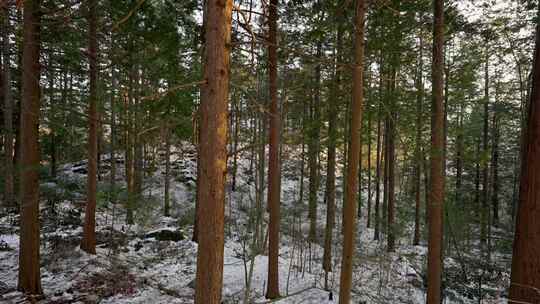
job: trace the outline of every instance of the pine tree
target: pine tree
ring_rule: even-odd
[[[204,74],[207,83],[203,85],[201,92],[200,119],[200,133],[199,164],[202,174],[199,181],[198,221],[205,224],[198,227],[198,247],[195,304],[220,304],[223,278],[224,234],[224,214],[227,155],[229,72],[230,39],[232,11],[232,0],[222,1],[208,1],[206,9],[208,20],[212,20],[212,26],[205,27],[205,38],[206,42],[204,60],[205,65]]]
[[[443,216],[444,192],[444,177],[443,173],[444,163],[444,130],[444,104],[443,90],[444,86],[443,71],[444,24],[444,0],[434,0],[434,20],[433,31],[434,35],[433,46],[432,78],[433,88],[431,131],[431,164],[430,185],[429,218],[428,261],[428,279],[427,304],[438,304],[441,302],[442,258]]]
[[[269,79],[270,113],[269,138],[270,147],[269,152],[268,175],[268,208],[270,216],[269,228],[268,261],[268,284],[266,294],[266,298],[271,299],[279,298],[279,270],[278,266],[279,248],[280,203],[280,173],[279,154],[281,121],[281,115],[279,111],[277,95],[277,36],[278,0],[271,0],[269,6],[268,57],[269,69],[268,67]]]
[[[4,131],[5,135],[4,142],[5,164],[4,171],[4,201],[5,207],[14,207],[15,203],[14,198],[14,177],[13,152],[13,142],[14,138],[13,121],[13,101],[11,83],[11,45],[9,39],[10,31],[11,27],[9,19],[9,5],[6,5],[3,10],[1,18],[2,18],[2,28],[1,32],[2,38],[2,70],[1,85],[2,91],[0,95],[3,95],[4,107]]]
[[[344,304],[350,303],[352,280],[352,272],[354,253],[356,232],[357,198],[359,186],[357,177],[359,169],[360,146],[360,142],[363,108],[363,94],[364,28],[366,4],[364,0],[359,0],[356,2],[354,60],[355,64],[353,70],[353,85],[352,94],[353,98],[350,129],[350,150],[348,154],[347,165],[346,195],[345,199],[343,225],[344,229],[343,234],[343,250],[342,255],[339,300],[339,303]]]
[[[420,239],[420,226],[421,192],[421,178],[422,170],[421,170],[423,159],[421,154],[422,136],[423,93],[423,40],[421,36],[419,38],[419,46],[420,52],[418,60],[418,69],[416,77],[416,127],[415,147],[414,174],[414,184],[415,206],[415,225],[413,243],[415,245],[419,245]]]
[[[335,223],[335,209],[336,187],[335,183],[336,175],[336,151],[337,129],[337,98],[338,94],[341,90],[341,71],[337,63],[340,62],[342,50],[343,30],[341,24],[338,22],[336,40],[336,62],[334,76],[334,83],[332,87],[335,93],[329,100],[328,107],[328,131],[327,164],[326,191],[325,190],[327,208],[325,234],[323,261],[323,268],[325,272],[325,289],[328,290],[328,273],[332,271],[332,249],[333,231]]]
[[[97,196],[98,152],[98,131],[97,96],[97,59],[98,55],[97,50],[97,18],[96,14],[97,8],[97,0],[90,0],[87,2],[88,8],[89,36],[89,46],[88,50],[89,64],[90,93],[89,97],[88,118],[89,127],[88,146],[88,164],[87,187],[87,200],[83,230],[83,237],[81,243],[81,249],[92,254],[96,253],[95,217]]]
[[[519,200],[514,241],[509,298],[512,302],[523,303],[538,303],[540,299],[540,256],[540,225],[537,224],[540,217],[540,157],[540,110],[540,22],[536,27],[535,48],[533,60],[532,81],[528,107],[527,126],[524,132],[521,179],[519,193]],[[540,17],[540,4],[537,12]]]
[[[39,76],[41,71],[39,62],[41,41],[40,40],[41,5],[40,0],[28,0],[24,2],[23,24],[24,38],[22,60],[22,70],[23,74],[22,85],[20,134],[21,138],[20,173],[20,197],[21,210],[18,290],[31,294],[41,294],[40,268],[39,199],[39,175],[40,161],[38,128],[39,124],[40,102],[40,93]]]

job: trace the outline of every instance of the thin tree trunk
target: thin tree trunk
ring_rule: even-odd
[[[143,181],[144,159],[143,148],[144,144],[141,138],[140,133],[144,122],[141,116],[141,102],[140,98],[141,94],[142,82],[141,68],[138,64],[135,73],[136,76],[135,81],[134,112],[133,116],[134,120],[133,125],[134,129],[133,144],[133,153],[134,159],[133,163],[134,179],[134,184],[135,200],[138,202],[142,200],[143,190]]]
[[[425,211],[425,216],[424,218],[426,227],[427,226],[429,226],[429,222],[430,198],[430,182],[429,177],[430,167],[430,163],[429,163],[426,151],[425,151],[423,147],[422,150],[421,154],[423,159],[424,177],[424,181]]]
[[[213,25],[205,28],[205,39],[204,74],[207,84],[202,87],[200,113],[201,117],[200,126],[200,170],[206,174],[200,175],[198,209],[199,222],[212,223],[199,226],[196,283],[195,304],[221,304],[221,298],[223,275],[225,190],[227,159],[227,119],[228,111],[230,36],[231,30],[232,0],[224,1],[207,1],[206,12]]]
[[[480,150],[480,138],[478,137],[476,141],[476,154],[477,156],[475,162],[475,177],[474,181],[475,185],[475,194],[474,199],[475,207],[474,209],[477,216],[479,214],[480,206],[480,160],[481,162],[480,155],[481,151]]]
[[[318,193],[320,178],[319,170],[320,130],[320,109],[321,105],[320,100],[320,88],[321,68],[318,63],[315,68],[315,86],[313,98],[313,102],[311,106],[311,111],[310,132],[308,150],[309,148],[309,168],[310,172],[309,193],[309,210],[310,228],[309,232],[310,252],[310,262],[309,267],[311,272],[311,244],[317,242],[317,217]],[[317,44],[317,58],[322,58],[322,46],[320,40]]]
[[[165,150],[165,170],[164,193],[164,216],[170,216],[170,161],[170,157],[171,147],[170,143],[171,131],[168,123],[166,127]]]
[[[234,125],[233,148],[233,153],[232,178],[232,184],[231,188],[233,192],[236,190],[237,179],[238,163],[238,153],[237,153],[239,141],[239,132],[241,125],[241,100],[239,99],[234,102]]]
[[[267,129],[266,118],[264,113],[260,113],[259,126],[259,139],[260,145],[258,159],[258,188],[257,211],[259,220],[263,219],[265,209],[263,208],[264,202],[264,191],[266,159],[266,140]],[[264,241],[264,235],[263,231],[264,226],[262,220],[256,226],[259,231],[258,236],[260,237],[259,244],[258,248],[262,250],[266,245]],[[303,182],[303,171],[302,176],[301,182]],[[303,186],[300,188],[303,189]]]
[[[196,161],[197,165],[196,174],[197,174],[196,187],[195,212],[192,240],[193,242],[198,243],[199,237],[199,218],[203,216],[200,215],[199,201],[200,203],[200,193],[201,189],[199,181],[202,179],[202,175],[200,163],[201,162],[200,157],[201,153],[200,146],[202,141],[201,138],[201,112],[202,96],[199,102],[199,106],[195,114],[194,123],[196,125],[193,130],[195,134],[193,137],[194,141],[196,141],[197,157]],[[202,15],[201,46],[201,65],[205,67],[207,58],[206,55],[206,38],[207,40],[206,34],[207,30],[208,7],[207,0],[203,0],[202,3],[203,10]],[[201,87],[200,93],[201,97],[203,89]]]
[[[456,190],[455,188],[456,193],[455,198],[456,196],[456,203],[460,203],[462,187],[463,163],[463,104],[460,104],[460,108],[459,110],[457,119],[458,123],[458,128],[457,132],[458,132],[456,140]]]
[[[323,263],[323,268],[325,272],[325,290],[329,290],[328,279],[328,273],[332,271],[332,253],[333,231],[335,223],[335,191],[336,151],[337,131],[336,127],[337,119],[337,97],[341,91],[341,71],[336,62],[335,69],[334,82],[333,88],[334,94],[329,98],[328,111],[328,133],[327,164],[326,189],[326,202],[327,206],[326,223],[324,248]],[[342,49],[342,28],[340,23],[337,27],[336,61],[340,63]]]
[[[16,168],[20,166],[21,158],[21,151],[22,147],[21,142],[21,131],[20,127],[22,118],[22,100],[20,97],[18,100],[14,100],[14,119],[13,124],[15,129],[14,132],[14,167]],[[24,75],[21,74],[23,62],[23,54],[24,50],[23,39],[18,39],[17,44],[14,48],[17,50],[17,66],[21,67],[17,72],[22,75],[18,77],[15,87],[20,88],[19,94],[21,94]],[[20,190],[20,186],[17,185],[20,181],[20,172],[16,172],[14,177],[15,181],[14,192],[17,197],[17,190]],[[23,24],[23,14],[22,10],[16,10],[16,24]]]
[[[367,228],[371,228],[372,198],[372,187],[371,183],[372,169],[371,161],[372,149],[372,113],[368,117],[368,124],[367,139],[368,143],[367,150],[367,224]]]
[[[391,111],[388,118],[388,130],[387,134],[388,138],[387,143],[387,166],[388,178],[387,176],[388,190],[387,205],[388,209],[387,213],[388,223],[387,234],[388,232],[387,241],[387,251],[391,252],[395,251],[395,177],[395,132],[396,134],[395,126],[397,117],[396,108],[396,103],[395,99],[397,98],[396,93],[396,67],[392,67],[392,76],[390,85],[391,99],[390,103]]]
[[[415,227],[414,232],[413,245],[419,245],[421,235],[420,228],[421,191],[421,177],[422,171],[421,171],[423,159],[421,154],[422,138],[422,130],[423,126],[422,122],[423,104],[423,96],[424,92],[423,83],[423,40],[421,34],[419,38],[420,42],[419,48],[420,52],[418,60],[418,72],[416,80],[417,95],[416,97],[417,101],[416,108],[416,137],[415,148],[414,181],[415,207]]]
[[[21,215],[20,220],[20,238],[18,290],[30,294],[42,294],[40,275],[39,190],[39,173],[40,163],[39,140],[40,86],[39,87],[40,65],[39,61],[40,53],[40,27],[41,5],[39,0],[25,0],[24,5],[23,44],[22,75],[21,118],[20,133],[21,137],[20,174]]]
[[[482,162],[482,195],[481,218],[481,233],[480,238],[482,246],[485,246],[487,241],[488,209],[488,197],[489,171],[488,160],[484,159]],[[484,157],[488,157],[489,143],[488,137],[489,135],[489,65],[489,56],[486,49],[485,76],[485,80],[484,89],[485,93],[484,100],[484,109],[483,132],[483,153]]]
[[[9,21],[9,7],[7,4],[3,11],[3,23],[2,38],[3,42],[2,46],[3,66],[2,85],[4,104],[4,135],[5,133],[4,144],[5,163],[4,172],[4,207],[11,208],[15,207],[16,203],[14,197],[14,180],[13,145],[14,140],[13,123],[13,100],[11,88],[11,66],[10,62],[11,56],[11,47],[9,41],[9,36],[11,27]]]
[[[136,206],[137,197],[136,180],[136,176],[135,172],[136,164],[135,148],[137,135],[136,132],[135,120],[136,114],[136,93],[137,83],[136,69],[133,58],[131,56],[130,61],[132,65],[129,72],[129,82],[128,95],[126,108],[127,114],[126,113],[127,141],[126,151],[127,155],[126,162],[126,170],[127,172],[126,177],[127,183],[128,199],[126,219],[126,223],[130,225],[134,223],[134,213]]]
[[[87,2],[88,8],[89,35],[89,77],[90,81],[88,117],[89,126],[88,145],[88,164],[87,187],[87,200],[83,230],[83,236],[81,242],[81,249],[92,254],[96,254],[95,216],[97,196],[97,158],[98,154],[97,131],[98,118],[97,107],[97,20],[96,16],[97,4],[97,0],[90,0]]]
[[[355,65],[353,71],[353,87],[352,94],[353,98],[350,131],[350,150],[348,155],[347,168],[347,182],[344,218],[343,248],[341,268],[339,303],[344,304],[350,303],[352,282],[352,273],[356,233],[357,196],[359,187],[357,178],[359,169],[360,147],[361,143],[360,137],[361,133],[363,105],[363,88],[364,34],[364,26],[366,5],[364,0],[358,0],[356,4],[355,28],[355,41],[354,54]]]
[[[499,182],[498,165],[499,155],[499,125],[497,109],[495,108],[493,112],[492,133],[493,131],[492,148],[492,157],[491,161],[492,175],[492,201],[493,213],[492,224],[497,226],[499,222]]]
[[[111,97],[110,101],[111,113],[110,148],[110,160],[111,164],[110,179],[110,194],[111,202],[115,207],[116,201],[116,169],[116,137],[116,104],[115,99],[116,97],[115,93],[116,87],[116,73],[113,62],[111,70]],[[113,52],[113,47],[112,49],[113,41],[113,37],[111,37],[111,52]]]
[[[387,114],[385,114],[384,126],[383,139],[382,155],[383,179],[383,188],[382,211],[382,218],[381,229],[384,234],[388,232],[388,196],[389,192],[388,183],[388,175],[389,177],[388,171],[389,167],[388,165],[389,159],[389,155],[388,151],[389,145],[388,141],[389,137],[389,129],[388,122],[389,120]],[[385,108],[388,106],[385,104]]]
[[[193,231],[192,240],[193,242],[198,243],[199,237],[199,218],[201,217],[200,212],[199,204],[200,200],[200,192],[201,190],[200,185],[200,181],[202,178],[201,167],[200,162],[201,164],[200,154],[201,156],[201,150],[200,146],[202,141],[201,138],[201,130],[200,132],[201,124],[201,106],[200,104],[196,114],[196,120],[198,121],[197,125],[195,129],[197,133],[195,137],[197,140],[196,146],[197,152],[197,157],[196,162],[197,166],[196,171],[197,169],[196,193],[195,208],[195,214]],[[202,94],[202,88],[201,91]]]
[[[382,71],[380,71],[379,80],[379,89],[378,87],[380,97],[377,118],[377,125],[376,164],[376,172],[375,207],[375,219],[374,240],[380,240],[380,228],[381,224],[380,213],[380,201],[381,162],[381,143],[382,130],[381,123],[382,125],[381,117],[383,112],[382,109],[383,100],[382,96],[383,86],[383,76]],[[382,52],[380,66],[383,67]]]
[[[318,126],[320,117],[318,107],[320,106],[319,102],[315,100],[315,102],[310,106],[311,117],[309,125],[308,161],[309,171],[309,200],[308,217],[310,221],[310,228],[308,237],[310,244],[316,242],[317,230],[317,205],[319,182],[318,157],[319,152],[318,146],[319,130]]]
[[[360,186],[362,183],[362,158],[363,148],[362,144],[360,145],[359,156],[359,162],[358,177],[357,175],[358,181],[358,188],[357,205],[357,217],[360,218],[361,216],[361,206],[362,208],[361,199],[362,199],[361,195],[362,191],[362,187]],[[362,137],[360,140],[361,143],[363,142]]]
[[[269,244],[267,288],[266,298],[273,299],[280,297],[279,288],[279,273],[278,260],[279,256],[280,204],[280,188],[281,186],[279,156],[281,115],[278,104],[277,91],[277,26],[278,12],[277,8],[278,4],[278,0],[271,0],[269,6],[269,17],[268,60],[270,107],[269,146],[268,187],[267,195],[269,214]]]
[[[49,133],[50,139],[49,149],[50,155],[50,174],[52,178],[56,178],[57,165],[56,156],[57,152],[56,151],[56,129],[54,125],[53,125],[56,120],[55,113],[56,113],[54,95],[54,69],[53,58],[54,50],[50,48],[48,55],[48,76],[49,86],[48,91],[49,97],[50,117],[49,119],[51,123],[49,124],[50,134]],[[55,207],[51,205],[51,207]]]
[[[434,23],[433,30],[434,34],[433,51],[432,76],[433,90],[431,140],[432,140],[431,159],[430,189],[431,189],[430,205],[429,228],[428,259],[428,273],[427,304],[441,304],[442,258],[443,212],[444,198],[444,177],[443,173],[444,159],[444,100],[443,91],[444,87],[443,70],[444,61],[443,57],[444,35],[444,0],[434,0]]]

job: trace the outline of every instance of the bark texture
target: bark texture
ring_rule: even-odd
[[[432,107],[431,134],[432,145],[431,150],[430,198],[429,227],[428,260],[428,275],[427,304],[439,304],[441,300],[442,246],[443,222],[444,186],[444,177],[443,173],[444,159],[444,102],[443,91],[444,87],[443,70],[444,22],[444,0],[434,0],[434,31],[432,74],[433,92]]]
[[[421,36],[419,37],[420,43],[419,47],[420,49],[420,53],[418,61],[418,69],[416,83],[417,90],[416,103],[416,129],[415,150],[414,179],[415,212],[415,224],[413,241],[413,245],[419,245],[420,239],[420,229],[421,195],[421,179],[423,158],[421,154],[422,136],[422,130],[423,126],[422,122],[423,104],[423,93],[424,95],[423,86],[423,40]]]
[[[349,304],[351,296],[352,274],[356,232],[357,199],[359,186],[358,183],[358,178],[360,151],[360,142],[363,108],[363,77],[364,45],[364,32],[365,10],[366,5],[364,0],[358,0],[356,4],[355,29],[355,44],[354,48],[355,64],[353,70],[353,95],[350,131],[350,150],[348,154],[346,188],[343,224],[344,229],[343,238],[343,246],[340,281],[339,303],[344,304]]]
[[[39,213],[39,178],[40,158],[38,133],[40,110],[40,89],[39,85],[40,65],[39,61],[40,49],[40,0],[28,0],[24,2],[23,29],[23,49],[22,68],[23,74],[22,85],[20,134],[21,138],[20,165],[21,169],[20,176],[20,189],[21,215],[18,290],[30,294],[42,294],[40,278]]]
[[[517,303],[540,303],[540,226],[538,222],[540,215],[540,157],[540,111],[540,25],[536,27],[536,41],[531,91],[530,95],[527,126],[524,135],[524,148],[522,156],[522,167],[518,209],[516,221],[516,229],[514,242],[510,291],[509,299]]]
[[[334,85],[333,89],[335,93],[329,100],[328,111],[328,124],[329,122],[328,130],[327,167],[326,190],[326,202],[327,206],[325,235],[323,261],[323,268],[325,272],[325,289],[328,290],[328,273],[332,271],[332,252],[333,230],[335,223],[335,206],[336,188],[335,184],[336,174],[336,152],[337,130],[336,126],[337,120],[337,95],[339,97],[341,77],[341,72],[337,64],[335,65]],[[337,62],[339,62],[341,57],[342,37],[342,30],[340,25],[338,25],[337,34],[337,39],[336,54]]]
[[[267,198],[270,217],[269,228],[269,237],[268,278],[268,282],[266,298],[271,299],[279,298],[279,270],[278,266],[279,248],[279,242],[280,200],[280,177],[279,154],[281,121],[281,117],[278,106],[277,91],[277,22],[278,14],[277,10],[278,0],[271,0],[269,7],[269,45],[268,43],[269,77],[270,111],[269,138],[270,145],[269,150],[268,179],[268,194]]]
[[[207,84],[203,85],[201,92],[200,150],[200,163],[198,212],[199,222],[206,223],[198,226],[198,245],[195,304],[221,304],[221,298],[223,274],[224,234],[224,213],[227,154],[229,73],[232,0],[207,1],[206,12],[211,23],[205,29],[205,65],[204,74]]]
[[[89,75],[90,81],[88,117],[89,128],[88,139],[88,164],[87,187],[87,200],[83,230],[83,237],[81,243],[81,249],[92,254],[96,254],[95,215],[97,196],[97,170],[98,163],[97,159],[98,155],[98,136],[97,91],[97,28],[96,7],[97,3],[96,0],[89,0],[87,3],[88,7],[89,35]]]
[[[5,136],[4,141],[5,163],[4,174],[5,178],[4,185],[4,201],[5,207],[15,207],[14,192],[14,177],[13,154],[13,143],[14,139],[13,124],[13,100],[11,90],[11,80],[10,59],[11,49],[8,37],[10,30],[8,5],[3,11],[3,21],[2,38],[3,42],[2,46],[3,66],[2,83],[1,87],[3,91],[4,111],[4,129]]]

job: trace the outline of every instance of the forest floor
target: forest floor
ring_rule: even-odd
[[[97,215],[97,255],[89,255],[79,250],[84,212],[86,161],[68,164],[61,168],[56,181],[41,184],[41,273],[44,296],[38,303],[193,303],[196,266],[197,244],[191,241],[194,213],[196,162],[194,148],[187,144],[173,153],[171,179],[172,217],[162,217],[164,174],[164,153],[160,152],[155,165],[145,177],[144,193],[136,208],[134,225],[126,225],[124,207],[110,204],[106,196],[110,171],[110,158],[102,160],[100,190]],[[324,290],[324,272],[321,267],[323,252],[322,248],[326,209],[323,201],[324,187],[320,187],[318,211],[319,240],[309,248],[307,244],[307,202],[298,204],[300,172],[299,151],[290,148],[283,151],[285,155],[282,170],[282,208],[280,260],[280,288],[283,298],[277,303],[337,303],[339,288],[341,191],[337,193],[337,220],[334,231],[333,258],[333,272],[329,274],[329,285],[331,292]],[[353,274],[353,303],[425,303],[426,243],[416,246],[411,245],[412,227],[403,218],[395,252],[387,254],[383,234],[380,241],[373,241],[374,230],[366,227],[365,210],[361,210],[364,216],[358,221],[356,257]],[[251,259],[252,225],[255,191],[255,174],[249,160],[249,150],[240,155],[236,190],[231,192],[230,184],[226,208],[226,234],[223,297],[224,303],[245,303],[246,281],[250,281],[249,303],[267,303],[264,297],[268,257],[262,252]],[[470,250],[449,250],[445,262],[445,303],[478,303],[481,294],[483,303],[503,303],[509,279],[509,255],[493,251],[491,263],[483,263],[473,242]],[[25,303],[24,295],[16,291],[18,266],[19,226],[18,214],[0,216],[0,303]],[[123,159],[118,155],[118,184],[123,182]],[[338,190],[342,179],[338,171]],[[124,193],[118,190],[119,201]]]

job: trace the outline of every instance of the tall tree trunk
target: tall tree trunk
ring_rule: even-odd
[[[388,223],[387,234],[387,251],[391,252],[395,251],[395,172],[395,138],[396,132],[395,128],[397,116],[396,109],[396,97],[397,99],[396,90],[396,66],[392,67],[390,85],[391,101],[388,103],[391,108],[388,119],[387,144],[387,169],[388,175],[387,180],[388,186],[387,207],[388,208],[387,215]]]
[[[221,1],[207,1],[206,6],[207,19],[212,21],[212,26],[205,27],[205,36],[204,75],[207,82],[202,88],[200,112],[201,117],[200,126],[200,170],[206,174],[200,175],[198,209],[199,222],[210,223],[205,225],[199,225],[196,283],[195,304],[221,304],[221,298],[223,275],[224,237],[224,215],[227,154],[227,125],[229,84],[230,40],[232,8],[232,0]]]
[[[15,126],[14,135],[14,168],[20,167],[22,145],[21,144],[21,131],[20,127],[22,118],[22,102],[21,98],[17,98],[19,99],[14,100],[14,118],[13,125]],[[18,39],[16,46],[14,47],[17,51],[17,62],[16,66],[22,67],[18,71],[19,77],[17,77],[15,87],[20,89],[19,94],[21,94],[22,88],[22,84],[24,76],[21,72],[22,72],[24,46],[23,43],[23,39]],[[18,185],[20,181],[20,172],[16,172],[14,177],[15,179],[14,184],[15,182],[14,190],[16,196],[21,194],[16,191],[21,189]],[[16,10],[16,24],[23,24],[23,14],[22,10]]]
[[[201,178],[202,180],[201,164],[200,166],[201,161],[200,158],[201,152],[200,148],[201,142],[201,130],[200,132],[201,124],[201,106],[200,104],[197,111],[195,120],[198,122],[195,129],[196,131],[196,136],[194,136],[196,139],[197,158],[196,161],[197,168],[196,169],[197,178],[196,183],[196,189],[195,210],[195,214],[193,231],[192,240],[193,242],[198,243],[199,237],[199,218],[201,217],[200,212],[199,204],[200,200],[200,190],[201,192],[200,183]],[[202,95],[202,88],[201,93]]]
[[[492,132],[492,157],[491,161],[492,175],[492,196],[491,194],[492,202],[493,213],[492,224],[497,226],[499,222],[499,177],[498,171],[499,149],[499,125],[497,109],[495,104],[495,108],[493,112]]]
[[[456,187],[455,192],[456,190],[455,198],[456,196],[456,202],[459,203],[461,199],[462,184],[463,166],[463,109],[463,105],[464,104],[460,103],[460,108],[459,108],[457,120],[458,124],[458,128],[457,132],[458,132],[456,140]]]
[[[383,100],[382,96],[383,88],[383,76],[382,71],[380,71],[379,80],[379,97],[380,97],[378,110],[377,115],[377,125],[376,164],[376,177],[375,202],[375,221],[374,236],[374,240],[380,240],[380,228],[381,224],[380,213],[380,209],[381,171],[381,143],[382,129],[381,125],[382,123],[381,118],[383,111]],[[382,53],[381,51],[380,67],[383,67]]]
[[[279,154],[281,122],[281,117],[278,104],[277,91],[277,38],[278,0],[271,0],[269,7],[269,14],[268,61],[270,106],[269,145],[268,184],[267,198],[270,217],[269,220],[269,246],[267,287],[266,298],[271,299],[279,298],[279,269],[278,265],[279,251],[280,205],[280,189],[281,185],[280,174]]]
[[[430,167],[430,163],[428,158],[428,154],[424,148],[422,148],[421,154],[423,159],[424,177],[424,181],[425,211],[425,218],[424,216],[426,226],[429,226],[430,196],[430,181],[429,177]]]
[[[480,164],[481,160],[480,155],[481,153],[480,146],[481,142],[479,136],[476,140],[476,156],[477,156],[475,160],[475,179],[474,177],[475,189],[474,201],[475,207],[474,205],[475,214],[477,215],[479,214],[480,206]]]
[[[327,160],[326,193],[326,201],[327,207],[325,236],[323,262],[323,268],[325,272],[325,290],[329,290],[328,281],[328,273],[332,271],[332,253],[333,231],[335,223],[335,187],[336,155],[337,127],[336,129],[338,109],[337,97],[341,91],[341,71],[338,65],[341,58],[343,33],[341,23],[337,27],[336,59],[334,81],[333,89],[335,93],[329,98],[328,111],[328,135]]]
[[[56,172],[57,168],[56,161],[56,128],[52,125],[56,120],[56,107],[54,97],[54,67],[53,58],[54,50],[51,49],[49,53],[49,91],[50,121],[52,122],[49,126],[51,132],[49,135],[51,139],[50,146],[50,156],[51,162],[50,173],[52,178],[56,178]]]
[[[343,168],[346,168],[349,157],[350,149],[350,132],[351,110],[351,101],[347,99],[345,106],[346,110],[345,112],[345,116],[343,120],[343,140],[344,144],[343,153]],[[348,185],[347,182],[347,178],[348,170],[343,170],[342,177],[343,182],[342,185],[342,219],[344,218],[346,217],[345,211],[345,207],[347,198],[346,194]],[[342,220],[341,227],[341,233],[343,236],[345,222]]]
[[[13,100],[11,88],[11,66],[10,62],[11,56],[11,48],[9,40],[9,36],[11,27],[9,21],[9,7],[7,4],[3,11],[2,19],[3,18],[2,40],[3,42],[2,46],[3,66],[2,85],[4,104],[4,135],[5,133],[4,144],[5,163],[4,172],[4,207],[11,208],[15,206],[14,191],[14,180],[13,145],[14,140],[13,123]]]
[[[262,249],[266,246],[263,233],[264,224],[262,220],[264,217],[264,193],[266,158],[267,125],[266,120],[266,113],[259,113],[259,139],[260,147],[258,153],[258,167],[257,165],[258,172],[257,176],[258,178],[258,182],[257,197],[256,201],[257,205],[257,218],[259,222],[256,226],[258,230],[258,236],[260,237],[258,249]],[[301,201],[302,199],[302,193],[303,185],[300,186],[301,190]],[[302,170],[301,183],[302,184],[303,180],[303,172]],[[302,161],[303,164],[303,158]]]
[[[125,96],[124,122],[125,132],[125,170],[127,194],[126,213],[126,224],[130,225],[134,223],[133,215],[134,203],[134,166],[133,139],[134,135],[133,122],[133,72],[129,70],[128,81],[127,96]],[[132,62],[131,57],[128,61]]]
[[[488,195],[489,173],[488,158],[489,142],[488,138],[489,134],[489,64],[489,55],[486,49],[485,76],[484,93],[485,91],[483,107],[484,105],[483,135],[483,155],[486,159],[482,159],[482,195],[481,218],[481,233],[480,238],[482,247],[486,245],[487,239],[488,211]]]
[[[232,177],[232,182],[231,188],[233,192],[236,190],[237,179],[238,163],[238,155],[237,150],[238,152],[239,136],[239,132],[241,125],[241,99],[237,99],[234,103],[234,127],[233,146],[232,150],[233,154]]]
[[[197,155],[196,163],[197,163],[196,175],[197,173],[196,188],[195,211],[194,225],[193,230],[192,241],[198,243],[199,226],[200,210],[199,206],[200,196],[200,190],[201,190],[199,181],[202,179],[202,175],[200,163],[200,157],[201,153],[200,149],[201,139],[201,109],[202,97],[199,99],[199,106],[195,114],[194,122],[195,126],[193,129],[195,134],[194,133],[193,139],[196,143]],[[201,40],[200,56],[201,60],[201,65],[205,67],[206,63],[205,60],[207,59],[206,54],[207,50],[206,41],[207,24],[208,16],[208,7],[207,0],[202,0],[202,6],[203,10],[202,15]],[[202,95],[203,87],[200,90],[200,95]]]
[[[415,151],[414,176],[415,213],[415,223],[413,245],[419,245],[421,233],[420,232],[421,186],[421,176],[422,172],[421,170],[423,159],[421,154],[422,138],[422,130],[423,126],[422,121],[424,88],[423,83],[423,40],[421,34],[419,38],[420,43],[419,47],[418,70],[416,78],[416,88],[417,92],[416,101],[416,128]]]
[[[54,62],[53,57],[54,51],[51,47],[48,54],[48,68],[47,66],[48,74],[48,79],[49,85],[48,89],[49,99],[50,114],[49,122],[50,120],[49,127],[50,131],[49,138],[50,136],[50,141],[48,149],[50,154],[50,175],[52,178],[56,178],[57,165],[56,156],[56,127],[53,125],[56,120],[56,106],[54,98]],[[55,207],[52,204],[51,207]]]
[[[366,227],[369,228],[371,227],[372,191],[371,179],[372,173],[371,157],[372,153],[372,114],[371,111],[368,117],[367,143],[367,223]]]
[[[540,152],[540,24],[536,25],[536,35],[535,50],[533,59],[532,82],[532,88],[529,101],[527,127],[524,133],[520,188],[518,209],[514,242],[509,300],[521,303],[538,303],[540,299],[538,291],[540,287],[540,225],[537,224],[540,217],[540,160],[538,156]],[[540,3],[537,14],[540,15]]]
[[[345,203],[344,207],[345,211],[343,220],[344,224],[343,243],[340,283],[339,303],[344,304],[350,303],[351,294],[352,276],[356,231],[357,198],[359,186],[357,177],[359,169],[360,145],[363,108],[363,95],[364,41],[364,26],[366,5],[364,0],[358,0],[356,4],[355,29],[355,39],[354,54],[355,65],[353,69],[353,85],[352,94],[353,98],[350,129],[350,150],[348,155],[347,168],[347,183]]]
[[[362,152],[363,147],[362,144],[360,145],[359,158],[359,162],[358,177],[357,175],[358,181],[358,185],[357,206],[357,217],[360,218],[361,216],[361,206],[362,208],[361,199],[362,199],[361,195],[362,189],[360,185],[362,184],[362,156],[363,150]],[[360,140],[361,143],[363,142],[362,137]]]
[[[387,188],[388,192],[387,201],[387,251],[392,253],[395,249],[395,235],[396,231],[395,222],[395,161],[396,163],[395,143],[398,105],[397,100],[399,98],[397,88],[397,75],[400,63],[400,57],[399,46],[401,38],[400,17],[399,11],[400,9],[400,0],[393,0],[392,5],[398,13],[392,15],[392,29],[390,45],[391,54],[390,57],[390,76],[388,88],[388,104],[389,109],[387,119],[388,130],[387,131],[387,154],[386,158],[387,168]]]
[[[309,210],[310,227],[309,231],[310,253],[311,255],[311,244],[316,242],[317,238],[317,207],[318,199],[319,177],[319,171],[318,160],[319,156],[320,110],[320,65],[317,65],[315,69],[315,76],[316,86],[310,110],[309,137],[308,151],[309,175]],[[321,55],[321,46],[319,42],[317,49],[318,59]]]
[[[388,230],[388,195],[389,191],[388,184],[388,161],[389,157],[388,148],[389,147],[388,140],[389,136],[388,131],[389,131],[388,120],[387,114],[385,114],[384,127],[382,142],[382,160],[381,158],[383,174],[382,178],[383,184],[382,212],[382,216],[381,229],[384,235]],[[387,109],[387,103],[383,106]]]
[[[166,139],[165,146],[165,170],[164,193],[164,216],[170,216],[170,189],[169,191],[170,185],[170,157],[171,147],[170,143],[171,131],[168,122],[166,128],[165,141]]]
[[[142,80],[141,69],[140,65],[137,64],[135,74],[135,86],[133,120],[133,129],[134,133],[133,140],[133,173],[134,181],[133,181],[135,197],[135,201],[138,202],[142,200],[143,190],[143,181],[144,159],[143,148],[144,144],[140,135],[143,123],[144,123],[143,118],[141,115],[142,110],[140,96],[141,98]]]
[[[447,62],[446,61],[446,57],[445,53],[447,52],[446,47],[443,49],[444,75],[445,79],[444,84],[444,118],[443,123],[444,121],[444,125],[443,132],[444,130],[443,151],[443,176],[446,180],[447,166],[447,162],[448,130],[448,116],[449,96],[450,74],[450,70]]]
[[[117,171],[116,162],[116,104],[115,100],[116,98],[115,92],[116,90],[116,75],[115,66],[113,61],[111,72],[111,94],[110,99],[111,115],[110,122],[111,126],[110,133],[110,160],[111,164],[110,177],[110,200],[114,207],[116,203],[116,169]],[[111,37],[111,52],[113,52],[113,37]]]
[[[427,304],[441,304],[442,245],[443,224],[444,186],[444,177],[443,173],[444,159],[444,100],[443,91],[444,87],[443,70],[444,22],[444,0],[434,0],[434,25],[433,30],[434,34],[433,51],[432,76],[433,90],[432,113],[431,140],[432,140],[431,159],[430,190],[431,188],[429,227],[428,260],[428,273]]]
[[[40,74],[40,27],[41,5],[39,0],[27,0],[24,2],[23,47],[22,74],[21,120],[20,133],[21,131],[20,186],[21,204],[18,290],[30,294],[42,294],[40,278],[39,201],[39,171],[40,163],[39,138],[40,88],[39,84]]]
[[[97,158],[98,154],[97,131],[98,118],[97,109],[97,25],[96,10],[97,0],[90,0],[87,2],[88,8],[89,36],[89,77],[90,81],[88,117],[89,126],[88,143],[88,164],[87,187],[87,200],[83,230],[83,236],[81,242],[81,249],[92,254],[96,254],[95,215],[97,196]]]

